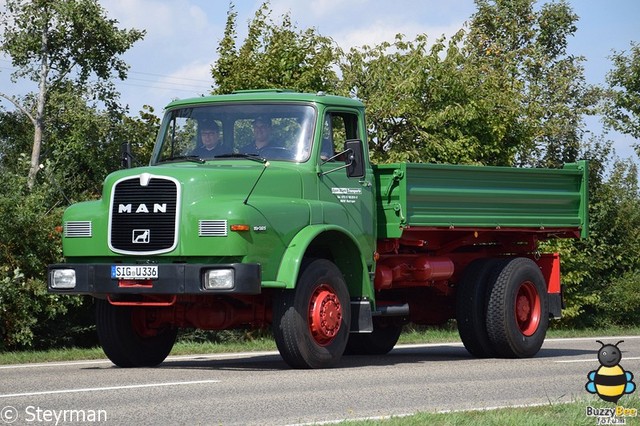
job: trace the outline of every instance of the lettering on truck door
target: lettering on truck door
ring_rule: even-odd
[[[346,154],[331,158],[345,150],[345,144],[347,140],[360,139],[360,133],[358,115],[354,112],[335,111],[326,113],[323,122],[323,128],[321,144],[321,162],[326,162],[320,166],[323,173],[320,179],[319,190],[319,198],[334,205],[324,209],[324,222],[339,225],[350,231],[358,240],[360,244],[370,255],[375,250],[373,238],[374,228],[372,185],[373,176],[367,175],[362,178],[349,178],[345,169],[329,172],[344,164]]]

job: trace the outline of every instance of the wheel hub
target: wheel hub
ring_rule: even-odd
[[[338,297],[330,287],[323,285],[318,288],[311,297],[309,309],[310,327],[311,332],[316,342],[322,345],[329,344],[338,333],[342,320],[342,308]]]
[[[541,317],[541,304],[540,297],[534,284],[527,281],[520,286],[516,298],[515,309],[516,321],[521,332],[526,336],[530,336],[535,333],[540,323]]]
[[[530,303],[528,299],[523,296],[519,296],[517,302],[516,308],[517,316],[519,321],[526,321],[529,317],[531,309]]]

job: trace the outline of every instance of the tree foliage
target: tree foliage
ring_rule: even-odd
[[[564,311],[564,322],[576,326],[637,325],[639,302],[631,293],[638,293],[637,288],[640,283],[637,279],[640,271],[640,234],[636,231],[640,225],[640,195],[637,165],[630,160],[610,160],[611,144],[600,140],[588,144],[583,155],[590,160],[590,180],[589,203],[590,234],[588,239],[579,241],[561,240],[550,244],[550,249],[559,251],[563,260],[563,289],[567,307]],[[619,299],[623,292],[628,292],[629,304]]]
[[[503,109],[500,100],[508,101],[508,94],[490,93],[484,77],[472,66],[468,66],[468,60],[461,48],[465,33],[461,31],[448,42],[441,37],[429,48],[427,35],[420,35],[413,41],[405,41],[403,36],[397,35],[394,43],[383,43],[374,47],[352,48],[342,63],[342,89],[363,100],[367,106],[368,120],[370,127],[370,149],[376,161],[402,161],[458,163],[511,164],[516,140],[506,131],[515,120],[515,108]]]
[[[5,190],[0,193],[0,326],[0,350],[35,347],[45,345],[80,345],[83,341],[96,344],[85,335],[92,321],[88,302],[79,297],[63,297],[46,293],[46,265],[62,261],[60,234],[55,229],[61,222],[62,211],[69,203],[100,197],[104,176],[120,167],[120,141],[132,141],[134,155],[138,158],[148,158],[160,120],[149,112],[141,112],[139,117],[130,117],[102,110],[87,100],[87,95],[80,94],[70,86],[61,86],[67,90],[55,90],[50,95],[48,116],[51,124],[47,128],[47,149],[42,156],[47,158],[43,165],[38,185],[29,191],[26,184],[32,128],[28,118],[18,111],[0,113],[0,183]]]
[[[337,48],[330,38],[319,35],[315,29],[299,30],[293,25],[288,14],[282,16],[282,22],[278,25],[271,21],[269,5],[266,1],[260,7],[249,24],[247,37],[240,48],[236,44],[236,27],[237,15],[232,4],[228,12],[224,35],[217,49],[219,58],[212,67],[212,75],[215,84],[214,93],[221,94],[244,89],[267,88],[290,89],[301,91],[316,91],[320,90],[334,92],[336,87],[337,77],[332,67],[335,62]]]
[[[45,281],[47,264],[59,261],[61,257],[60,237],[54,228],[60,223],[62,207],[51,201],[57,197],[51,197],[52,187],[46,183],[31,191],[26,190],[26,172],[28,165],[28,158],[23,156],[13,160],[18,164],[19,174],[3,168],[0,174],[0,186],[11,189],[0,194],[0,220],[2,224],[2,231],[0,235],[0,350],[29,347],[33,341],[35,329],[56,316],[65,314],[69,307],[80,305],[80,298],[52,296],[47,294]]]
[[[122,30],[116,27],[117,21],[107,18],[104,10],[96,0],[6,0],[6,10],[0,18],[4,28],[0,49],[11,57],[12,65],[18,70],[13,73],[13,79],[26,78],[38,83],[38,92],[32,104],[23,104],[19,100],[4,93],[0,95],[9,100],[29,118],[34,127],[33,143],[27,185],[32,189],[40,163],[40,155],[46,120],[45,111],[49,93],[58,86],[73,81],[76,86],[86,87],[92,77],[97,80],[90,86],[95,96],[111,107],[116,107],[117,94],[110,80],[113,72],[121,79],[125,79],[128,66],[120,57],[136,41],[143,37],[144,32],[136,30]]]
[[[563,163],[575,161],[580,150],[583,133],[583,115],[590,112],[597,99],[597,92],[584,81],[583,58],[567,55],[568,39],[575,33],[578,18],[566,2],[545,3],[536,11],[534,0],[476,0],[477,12],[471,17],[465,47],[469,66],[481,76],[481,80],[486,88],[484,95],[496,100],[494,114],[504,115],[504,132],[505,148],[513,147],[516,153],[513,164],[558,167]]]
[[[636,139],[640,139],[640,45],[632,42],[630,52],[615,52],[612,57],[613,63],[613,69],[607,74],[607,81],[609,85],[608,100],[606,104],[605,115],[607,123],[616,130],[630,135]],[[635,143],[635,150],[640,156],[640,144]]]
[[[429,48],[427,35],[418,35],[414,41],[406,41],[402,35],[396,36],[396,42],[350,49],[341,62],[343,93],[349,93],[362,99],[368,107],[368,117],[371,127],[370,149],[378,161],[408,161],[508,165],[540,165],[556,167],[577,159],[582,136],[582,115],[589,112],[597,99],[597,91],[585,83],[581,58],[571,56],[566,53],[567,40],[575,31],[577,18],[565,2],[544,4],[539,11],[534,11],[534,0],[496,1],[477,0],[478,11],[471,17],[468,25],[449,40],[442,38],[435,40]]]

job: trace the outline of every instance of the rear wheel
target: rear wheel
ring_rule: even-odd
[[[397,319],[389,318],[373,317],[373,333],[356,333],[350,334],[345,353],[351,355],[383,355],[391,351],[396,344],[402,331],[402,323]]]
[[[323,259],[314,259],[305,263],[295,289],[283,291],[275,298],[273,312],[273,333],[278,348],[285,362],[294,368],[325,368],[335,365],[340,359],[347,343],[351,316],[349,294],[343,277],[339,269],[330,261]]]
[[[549,315],[548,295],[544,278],[538,266],[533,260],[526,258],[513,258],[503,265],[489,291],[487,310],[487,333],[498,356],[514,358],[521,358],[534,356],[539,350],[543,343],[548,325]]]
[[[473,355],[477,357],[492,357],[494,353],[486,328],[488,287],[494,272],[504,260],[487,258],[489,259],[478,259],[472,262],[467,266],[457,289],[456,302],[456,321],[460,337],[466,349]]]
[[[170,352],[176,340],[177,329],[168,328],[158,329],[147,327],[147,318],[148,310],[141,307],[113,306],[106,300],[96,299],[96,324],[99,341],[107,357],[117,366],[126,368],[131,367],[153,367],[163,362]]]

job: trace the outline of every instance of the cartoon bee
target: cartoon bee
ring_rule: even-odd
[[[619,364],[622,358],[621,352],[617,346],[624,341],[620,341],[614,345],[596,341],[602,345],[598,352],[598,360],[601,365],[598,369],[589,372],[587,376],[589,381],[586,383],[585,388],[589,393],[596,394],[602,399],[606,401],[616,403],[620,399],[622,395],[632,393],[636,387],[635,383],[632,381],[633,377],[632,373],[624,370]]]

